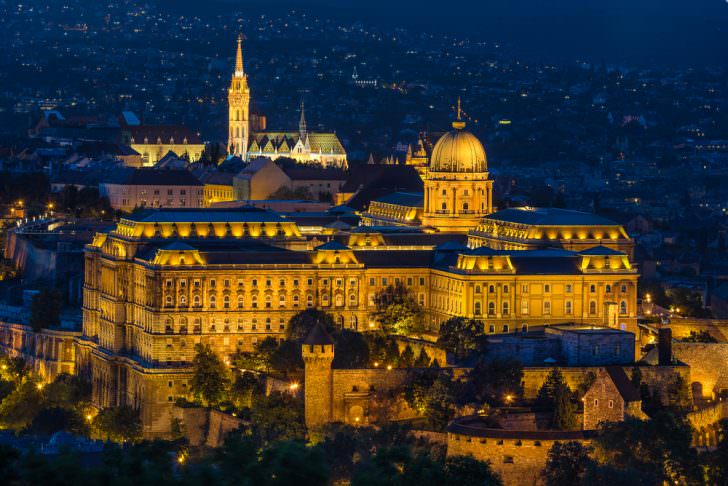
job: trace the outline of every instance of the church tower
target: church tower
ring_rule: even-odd
[[[466,233],[477,226],[481,218],[493,212],[492,201],[492,190],[493,182],[488,176],[486,153],[482,144],[474,135],[464,129],[466,125],[461,116],[460,100],[458,98],[457,119],[452,125],[453,130],[443,135],[438,141],[433,149],[425,183],[423,225],[432,227],[442,232]]]
[[[247,76],[244,71],[242,56],[242,35],[239,35],[237,41],[237,48],[235,68],[228,93],[229,111],[229,127],[228,150],[229,154],[238,156],[245,160],[247,157],[247,150],[249,138],[249,114],[250,92],[247,80]]]

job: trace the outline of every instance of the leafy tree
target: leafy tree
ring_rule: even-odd
[[[422,347],[419,354],[417,358],[413,364],[413,367],[418,368],[426,368],[430,366],[431,360],[430,356],[427,353],[424,347]]]
[[[503,484],[500,478],[491,468],[489,463],[476,460],[471,457],[465,456],[450,456],[445,461],[444,468],[446,479],[445,484],[458,485],[500,486]]]
[[[707,452],[705,459],[707,474],[709,484],[728,484],[728,420],[724,420],[720,421],[718,435],[719,439],[717,444],[715,450]]]
[[[50,435],[58,431],[69,431],[78,434],[83,434],[87,432],[86,424],[82,415],[77,410],[59,407],[47,407],[40,410],[35,416],[32,421],[29,428],[33,433],[44,435]]]
[[[485,336],[483,324],[479,321],[458,317],[454,317],[444,322],[440,327],[438,340],[437,344],[448,352],[452,353],[457,361],[461,361],[471,356],[486,353],[487,337]]]
[[[691,409],[692,405],[691,393],[686,380],[682,376],[678,375],[673,382],[668,385],[666,389],[667,393],[667,407],[679,413],[688,411]]]
[[[275,444],[263,451],[262,457],[258,464],[260,472],[257,476],[263,480],[255,483],[274,486],[305,485],[329,485],[329,470],[324,452],[320,447],[307,447],[303,442],[289,441],[282,441]]]
[[[299,187],[295,189],[292,189],[284,185],[278,188],[278,189],[268,196],[268,199],[279,200],[300,200],[313,201],[317,199],[312,194],[308,187]]]
[[[190,384],[190,390],[197,399],[201,399],[209,406],[213,406],[217,404],[225,398],[226,391],[230,384],[229,371],[227,367],[209,345],[203,345],[198,343],[195,347],[196,354],[192,361],[193,369],[193,374]]]
[[[274,370],[286,374],[296,370],[303,369],[304,365],[301,353],[301,345],[297,342],[289,340],[284,340],[278,344],[276,348],[270,356],[270,367]]]
[[[432,369],[411,371],[403,389],[403,397],[409,406],[427,419],[431,426],[438,430],[444,429],[455,414],[455,387],[448,375]]]
[[[369,346],[364,336],[360,333],[346,329],[342,329],[334,333],[333,337],[336,351],[332,365],[334,368],[347,369],[364,368],[369,364],[370,358]]]
[[[523,368],[520,362],[514,359],[498,359],[479,363],[468,373],[466,383],[459,400],[460,403],[473,402],[485,403],[491,406],[499,406],[508,404],[522,395]]]
[[[573,400],[573,395],[570,389],[566,383],[561,372],[558,368],[553,368],[547,377],[539,391],[537,397],[537,403],[541,406],[548,408],[552,411],[551,428],[559,430],[570,430],[575,428],[577,423],[577,407]]]
[[[42,289],[39,293],[34,296],[31,305],[30,325],[36,332],[42,329],[60,325],[60,314],[63,302],[61,293],[55,289]]]
[[[398,365],[400,355],[398,346],[394,338],[380,333],[368,333],[362,336],[366,339],[369,348],[370,364],[383,367],[389,365],[394,367]]]
[[[257,345],[256,352],[264,365],[264,371],[269,372],[272,367],[273,358],[279,347],[278,341],[274,338],[269,336]]]
[[[251,411],[251,417],[250,432],[258,444],[264,445],[280,440],[304,440],[306,431],[304,423],[303,406],[302,400],[281,392],[272,392],[268,397],[261,396],[254,405]]]
[[[9,381],[16,384],[22,381],[27,375],[29,371],[28,367],[23,358],[17,357],[12,358],[2,355],[0,358],[0,376],[4,380]]]
[[[382,330],[388,333],[407,335],[415,334],[423,330],[424,311],[417,301],[413,292],[399,281],[396,285],[391,285],[375,294],[376,311],[375,314]]]
[[[588,468],[593,466],[594,462],[590,457],[590,449],[577,442],[555,442],[548,453],[546,465],[541,474],[543,478],[545,486],[560,486],[570,484],[581,484],[582,479]]]
[[[43,396],[39,385],[34,381],[28,379],[19,384],[0,404],[0,426],[18,431],[22,430],[29,426],[33,420],[42,408]]]
[[[290,319],[287,330],[289,340],[300,342],[306,338],[318,321],[322,324],[329,333],[333,332],[335,328],[334,320],[332,315],[318,309],[310,308],[297,313]]]
[[[414,353],[412,349],[408,344],[402,352],[399,357],[398,366],[402,368],[409,368],[413,367],[415,359]]]
[[[259,396],[265,393],[264,385],[255,373],[246,371],[236,378],[231,387],[230,394],[230,399],[237,408],[241,408],[245,407],[249,408],[253,406],[254,398]]]
[[[138,442],[142,437],[142,426],[139,412],[131,407],[124,405],[124,406],[105,408],[100,411],[94,418],[91,425],[94,436],[105,440],[109,440],[120,443],[131,442]]]
[[[602,432],[594,441],[595,458],[600,462],[624,470],[634,470],[646,476],[654,477],[654,485],[664,481],[674,484],[700,484],[700,470],[696,450],[691,448],[692,428],[686,420],[670,412],[660,411],[648,420],[644,421],[628,417],[623,422],[609,423],[604,426]]]
[[[79,410],[83,409],[90,401],[91,397],[91,384],[80,377],[63,373],[59,375],[50,383],[43,388],[43,394],[45,398],[44,405],[48,407],[56,407]]]

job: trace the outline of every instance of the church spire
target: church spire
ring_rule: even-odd
[[[235,68],[235,75],[240,77],[244,73],[243,69],[242,50],[242,42],[243,38],[242,34],[238,34],[237,45],[236,59]]]
[[[305,118],[304,106],[304,102],[301,100],[300,111],[299,130],[300,138],[305,144],[305,140],[307,137],[307,126]]]

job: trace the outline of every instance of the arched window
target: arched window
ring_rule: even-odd
[[[244,299],[243,295],[238,295],[237,302],[237,307],[239,308],[243,308],[244,306]]]
[[[344,300],[343,295],[339,294],[337,294],[335,298],[335,302],[336,306],[340,307],[344,305]]]
[[[480,294],[482,293],[482,289],[480,285],[476,285],[475,288],[475,292],[476,294]]]
[[[349,305],[351,306],[355,306],[356,304],[356,294],[352,293],[349,296]]]
[[[502,315],[506,316],[509,315],[509,303],[507,302],[503,302],[502,305]]]
[[[466,211],[469,209],[468,203],[463,203],[463,210]]]
[[[441,206],[442,211],[443,210],[446,210],[447,209],[447,205],[444,201]]]
[[[488,315],[491,316],[495,315],[495,303],[493,302],[489,302],[488,305]]]
[[[596,293],[596,286],[593,284],[591,284],[590,287],[590,293]]]
[[[265,298],[265,308],[271,308],[272,300],[271,295],[266,295]]]
[[[503,285],[503,292],[504,294],[508,294],[509,292],[509,286],[507,285]]]
[[[307,307],[311,308],[312,306],[313,308],[313,296],[312,294],[308,294],[307,297]]]
[[[543,303],[543,314],[546,315],[551,315],[551,302],[547,300],[546,299]]]
[[[622,293],[626,293],[627,291],[627,285],[623,284],[621,286],[621,291]]]
[[[627,314],[627,302],[624,300],[623,299],[620,303],[620,314],[625,315]]]
[[[294,295],[292,299],[293,301],[293,306],[295,307],[299,307],[299,297],[298,295]]]
[[[495,293],[495,289],[494,285],[489,285],[488,290],[489,293]]]
[[[216,296],[212,295],[209,300],[210,302],[210,307],[212,308],[216,308]]]
[[[611,293],[612,291],[611,285],[607,284],[605,287],[605,292],[607,293]]]
[[[180,306],[184,306],[183,307],[187,306],[187,300],[186,296],[182,295],[184,296],[180,296],[179,303],[180,301]]]
[[[565,314],[570,315],[572,314],[573,309],[573,305],[571,301],[566,301],[565,304]]]
[[[286,303],[286,298],[284,294],[280,294],[279,297],[279,307],[285,307]]]
[[[165,304],[167,307],[171,307],[172,305],[172,297],[168,295],[165,299]]]
[[[477,315],[481,315],[481,303],[479,302],[475,302],[474,307],[474,314]]]
[[[446,189],[442,189],[442,196],[446,196],[447,194],[447,193]]]
[[[258,308],[258,297],[254,295],[251,299],[251,304],[252,308]]]
[[[199,295],[195,295],[193,298],[193,304],[196,308],[197,307],[201,306],[201,299]]]
[[[592,300],[591,300],[589,304],[589,313],[590,315],[594,315],[597,313],[596,308],[597,310],[597,305],[596,301]]]
[[[223,307],[226,309],[230,308],[230,297],[227,295],[225,295],[223,299]]]

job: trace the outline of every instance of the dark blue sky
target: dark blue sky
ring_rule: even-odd
[[[449,32],[507,44],[516,55],[543,61],[568,61],[580,58],[598,62],[638,64],[668,64],[676,66],[707,65],[728,65],[728,2],[724,0],[413,0],[270,0],[264,1],[236,0],[174,0],[177,5],[182,1],[193,6],[203,5],[207,8],[214,3],[240,6],[253,12],[265,11],[280,13],[292,8],[351,21],[357,19],[384,27],[403,26],[435,32]]]

